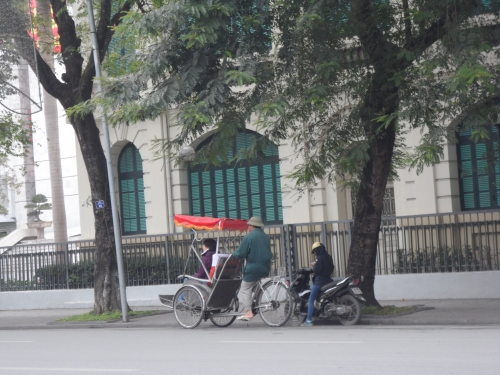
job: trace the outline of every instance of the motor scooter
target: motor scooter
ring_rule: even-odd
[[[351,276],[343,278],[335,278],[330,282],[321,287],[320,292],[314,303],[314,308],[313,317],[320,319],[336,318],[344,325],[354,325],[358,323],[361,318],[363,306],[366,302],[361,290],[357,285],[359,280]],[[308,302],[311,291],[310,284],[311,275],[314,271],[310,268],[301,268],[296,273],[296,277],[290,287],[294,301],[294,310],[290,319],[290,324],[295,325],[299,325],[303,323],[307,316]]]

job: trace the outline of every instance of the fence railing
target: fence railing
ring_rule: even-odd
[[[380,228],[376,272],[381,275],[414,273],[482,271],[487,270],[500,270],[499,248],[500,244],[500,211],[482,211],[444,214],[384,218],[385,225]],[[59,243],[35,243],[0,249],[0,291],[8,291],[93,288],[95,243],[91,240]],[[188,257],[194,233],[184,232],[171,234],[129,237],[124,237],[122,245],[129,286],[156,285],[181,282],[176,277],[182,273],[187,262],[187,273],[195,273],[199,263],[193,256]],[[334,276],[342,276],[346,274],[348,257],[352,234],[353,221],[342,221],[268,226],[264,228],[270,239],[274,259],[271,273],[278,274],[278,267],[285,267],[288,278],[298,268],[311,265],[312,257],[309,251],[315,241],[324,242],[336,265]],[[223,232],[220,239],[221,252],[232,252],[238,245],[242,237],[238,232]],[[216,232],[199,232],[197,238],[216,236]],[[196,246],[201,250],[201,242],[196,242]]]

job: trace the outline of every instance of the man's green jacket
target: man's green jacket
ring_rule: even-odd
[[[270,239],[261,228],[255,228],[244,237],[239,247],[232,255],[235,258],[246,258],[246,263],[243,275],[243,281],[250,282],[269,276],[270,271],[272,255],[270,248]]]

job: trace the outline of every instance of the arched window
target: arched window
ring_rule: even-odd
[[[483,142],[476,143],[470,139],[471,133],[471,129],[463,130],[458,133],[458,140],[457,151],[459,170],[461,204],[463,210],[471,210],[492,209],[500,207],[500,166],[499,143],[499,125],[494,125],[489,127],[490,135],[490,139]]]
[[[260,216],[266,224],[277,224],[283,222],[280,174],[278,147],[270,143],[264,153],[266,157],[250,164],[245,161],[206,168],[206,164],[199,164],[189,167],[189,185],[191,214],[197,216],[225,217],[247,219],[253,216]],[[259,134],[248,131],[244,133],[239,133],[233,146],[233,153],[237,154],[239,150],[249,147]],[[209,137],[198,148],[211,141]]]
[[[120,190],[122,233],[126,235],[146,233],[146,220],[143,176],[142,159],[138,150],[132,143],[128,143],[121,151],[118,161],[118,174]]]

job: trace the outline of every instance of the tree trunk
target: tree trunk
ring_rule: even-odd
[[[19,89],[25,95],[20,95],[20,104],[22,115],[23,128],[31,133],[32,129],[31,104],[29,97],[31,96],[29,82],[29,71],[27,62],[23,59],[21,59],[18,66],[19,84]],[[30,204],[32,199],[36,194],[35,171],[35,166],[33,148],[33,139],[31,134],[30,136],[30,144],[26,146],[24,158],[24,183],[26,204]],[[35,216],[27,216],[27,223],[34,222]]]
[[[100,200],[105,202],[104,209],[94,209],[95,227],[95,239],[96,251],[95,255],[94,304],[94,311],[98,314],[108,311],[121,310],[121,300],[119,290],[119,284],[112,215],[106,161],[100,138],[99,132],[92,114],[82,119],[71,119],[74,127],[88,174],[91,190],[91,198],[93,203]]]
[[[355,218],[348,263],[348,273],[359,278],[361,282],[360,286],[367,301],[367,305],[380,306],[375,297],[374,290],[375,271],[377,250],[383,205],[383,199],[390,171],[395,141],[396,123],[394,119],[386,129],[373,119],[383,114],[389,114],[398,109],[398,93],[397,88],[388,85],[387,75],[375,72],[372,81],[372,87],[369,89],[363,104],[362,119],[370,146],[369,151],[369,159],[363,169],[359,189],[356,196]]]
[[[67,242],[67,226],[61,164],[59,140],[58,117],[57,100],[43,89],[44,110],[44,114],[46,129],[51,187],[52,214],[53,218],[54,242]],[[54,73],[54,55],[53,53],[54,41],[52,33],[52,23],[50,3],[49,0],[37,0],[37,11],[40,22],[38,29],[40,41],[40,47],[42,56]]]

